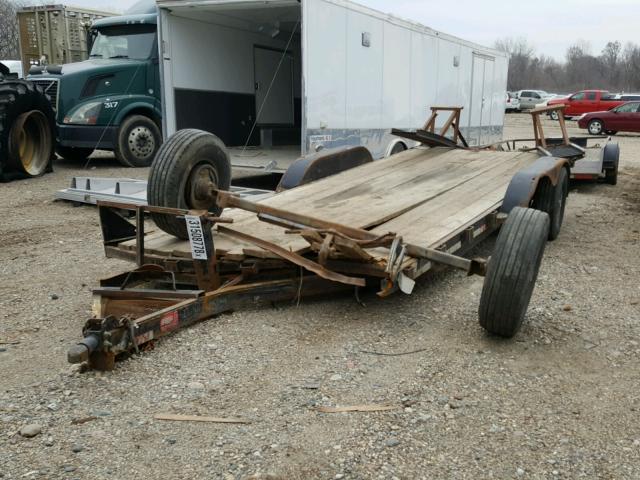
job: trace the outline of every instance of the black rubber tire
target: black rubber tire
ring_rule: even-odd
[[[604,147],[603,156],[603,167],[605,175],[604,182],[612,185],[616,185],[618,176],[620,151],[618,143],[609,143]]]
[[[481,296],[479,310],[479,324],[490,333],[505,337],[513,337],[521,327],[532,295],[546,244],[550,223],[549,217],[546,213],[530,208],[515,207],[510,213],[498,236],[493,254],[489,260]]]
[[[223,142],[216,136],[210,133],[194,129],[185,129],[177,132],[173,135],[161,146],[151,167],[148,179],[147,196],[149,205],[183,209],[191,209],[186,197],[188,178],[193,169],[200,164],[207,163],[215,169],[218,181],[219,189],[228,190],[231,182],[231,164],[227,150]],[[158,227],[167,233],[182,239],[188,239],[185,221],[174,216],[155,213],[151,213],[152,218]],[[215,215],[219,215],[223,210],[215,206],[209,210]]]
[[[48,97],[34,83],[24,80],[1,80],[0,85],[0,175],[8,169],[9,147],[9,139],[12,126],[21,114],[35,110],[42,112],[45,116],[49,125],[51,136],[49,160],[38,173],[18,172],[20,176],[25,177],[39,176],[51,170],[51,160],[54,156],[55,122],[55,115]]]
[[[397,142],[392,148],[389,156],[395,155],[396,154],[407,150],[407,148],[405,144],[401,142]]]
[[[544,212],[548,214],[550,219],[550,227],[548,240],[552,241],[556,239],[560,232],[563,221],[569,185],[569,175],[564,167],[560,173],[557,184],[554,186],[549,179],[545,177],[539,184],[533,199],[531,207]]]
[[[162,136],[158,125],[151,119],[143,115],[134,115],[124,118],[118,130],[114,152],[117,159],[122,165],[130,167],[147,167],[151,165],[162,143]],[[137,128],[145,129],[146,136],[152,136],[146,140],[149,142],[153,141],[153,144],[148,153],[137,157],[133,150],[135,147],[130,136]]]
[[[598,135],[602,134],[605,130],[604,123],[599,119],[593,119],[588,123],[587,128],[588,132],[592,135]]]
[[[66,147],[64,146],[56,146],[56,153],[61,157],[69,161],[78,162],[86,160],[89,156],[93,153],[94,149],[90,148]]]

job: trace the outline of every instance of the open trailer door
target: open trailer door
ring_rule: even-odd
[[[168,1],[160,0],[160,43],[162,47],[162,67],[165,137],[179,130],[191,128],[207,131],[216,135],[227,147],[234,166],[245,168],[269,168],[270,171],[283,171],[301,155],[301,55],[300,42],[301,4],[296,0],[264,0]]]

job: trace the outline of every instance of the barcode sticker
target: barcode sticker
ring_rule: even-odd
[[[199,216],[185,215],[185,219],[192,253],[192,258],[195,260],[204,260],[208,259],[204,239],[204,234]]]

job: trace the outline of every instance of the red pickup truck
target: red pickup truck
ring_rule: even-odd
[[[628,101],[603,90],[583,90],[572,95],[567,98],[549,100],[546,105],[566,105],[564,112],[565,118],[577,117],[586,113],[600,111],[605,111],[622,104]]]

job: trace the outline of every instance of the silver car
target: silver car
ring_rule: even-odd
[[[520,103],[520,109],[522,110],[535,108],[536,105],[540,103],[548,97],[548,95],[545,91],[537,90],[522,90],[517,93]]]

